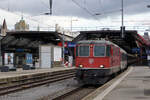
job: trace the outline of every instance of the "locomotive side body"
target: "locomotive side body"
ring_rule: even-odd
[[[125,65],[125,61],[123,62],[120,61],[123,59],[122,54],[124,54],[126,53],[122,50],[116,45],[111,42],[104,40],[92,40],[88,41],[86,40],[84,41],[79,41],[76,46],[75,50],[76,60],[76,64],[77,70],[76,77],[78,81],[83,83],[86,84],[102,84],[106,82],[110,77],[112,75],[118,72],[122,69],[125,69],[126,63]]]

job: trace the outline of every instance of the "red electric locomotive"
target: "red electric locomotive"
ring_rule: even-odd
[[[85,84],[104,84],[110,77],[110,76],[114,75],[120,71],[125,69],[127,66],[127,59],[126,52],[118,46],[113,43],[109,41],[103,40],[82,40],[84,41],[79,41],[76,46],[75,50],[76,60],[76,65],[77,69],[76,78],[79,82],[81,82]]]

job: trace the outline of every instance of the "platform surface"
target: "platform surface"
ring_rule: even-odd
[[[150,67],[146,66],[134,66],[132,70],[127,76],[127,77],[122,80],[116,87],[103,98],[103,100],[150,100]]]
[[[74,69],[76,67],[54,67],[52,68],[42,69],[28,70],[22,70],[22,68],[17,69],[17,71],[2,72],[0,72],[0,79],[6,78],[15,77],[21,76],[34,74],[41,73],[52,72],[64,70]]]

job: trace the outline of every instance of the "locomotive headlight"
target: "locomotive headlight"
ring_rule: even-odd
[[[83,65],[79,65],[80,68],[83,68]]]
[[[100,65],[100,68],[104,68],[104,65]]]

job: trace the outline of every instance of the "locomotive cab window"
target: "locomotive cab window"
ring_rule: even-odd
[[[89,56],[90,51],[90,47],[88,46],[79,46],[78,48],[79,56],[81,57],[85,57]]]
[[[105,46],[103,46],[95,45],[94,48],[94,56],[96,57],[100,57],[98,56],[102,57],[105,56]]]

